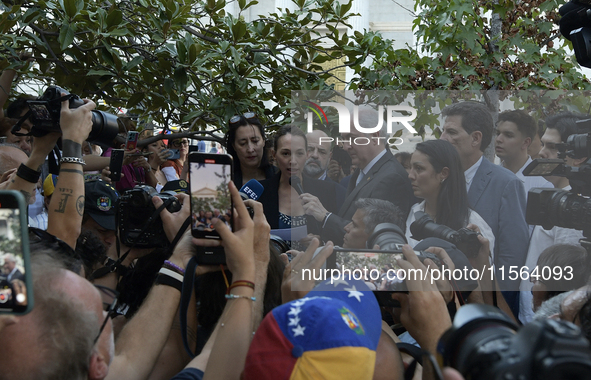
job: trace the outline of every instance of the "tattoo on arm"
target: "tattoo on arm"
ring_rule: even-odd
[[[75,173],[77,174],[84,175],[83,171],[75,169],[72,169],[60,168],[60,173]]]
[[[82,195],[78,197],[76,203],[76,207],[77,211],[80,216],[83,216],[84,210],[85,200],[85,196]]]
[[[65,188],[59,188],[59,191],[63,193],[73,194],[71,193],[73,193],[73,189]]]
[[[58,208],[54,210],[55,212],[62,213],[62,214],[65,213],[68,199],[71,195],[72,194],[68,194],[64,193],[59,203]]]

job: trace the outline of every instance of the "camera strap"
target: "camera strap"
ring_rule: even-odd
[[[155,210],[148,220],[146,224],[143,229],[139,233],[135,243],[122,255],[120,255],[120,244],[119,237],[117,237],[116,242],[116,246],[118,258],[116,261],[112,261],[110,264],[98,269],[92,273],[91,279],[92,277],[94,279],[103,277],[110,273],[116,272],[122,266],[122,262],[126,259],[130,252],[135,246],[140,237],[146,232],[157,219],[161,211],[171,203],[173,199],[166,199],[163,203],[159,208]],[[116,218],[116,231],[119,231],[119,218]]]
[[[192,293],[194,288],[195,272],[198,265],[195,257],[192,257],[187,265],[185,269],[185,275],[183,281],[179,315],[180,313],[181,335],[182,333],[183,344],[186,351],[192,359],[196,356],[189,346],[187,335],[187,313]]]
[[[424,358],[427,358],[429,362],[433,368],[433,374],[435,378],[440,380],[444,378],[443,377],[441,370],[432,354],[427,351],[412,344],[401,342],[396,343],[398,350],[409,355],[414,359],[409,366],[405,369],[404,376],[404,380],[412,380],[414,376],[417,364],[423,365],[423,372],[426,364]]]

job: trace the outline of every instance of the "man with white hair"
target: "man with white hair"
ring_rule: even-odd
[[[322,237],[325,241],[330,240],[339,245],[343,244],[343,237],[345,233],[345,226],[349,224],[356,210],[355,201],[360,198],[371,198],[387,200],[398,206],[406,217],[415,199],[407,172],[391,153],[387,143],[388,137],[385,122],[380,132],[370,133],[358,132],[352,119],[350,133],[343,133],[340,139],[344,144],[344,149],[351,155],[352,163],[358,168],[353,174],[347,190],[347,196],[337,215],[328,212],[316,197],[306,193],[301,195],[305,212],[320,222],[323,228]],[[378,125],[378,111],[372,109],[360,107],[358,113],[358,124],[364,128],[372,128]]]
[[[6,276],[6,280],[9,282],[13,280],[19,280],[24,281],[24,276],[22,272],[17,268],[15,256],[12,254],[5,254],[4,259],[3,268]]]

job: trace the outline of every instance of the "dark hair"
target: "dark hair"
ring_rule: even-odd
[[[11,130],[14,125],[18,122],[18,119],[11,118],[7,117],[2,117],[4,118],[0,118],[0,135],[1,137],[8,136],[8,134]]]
[[[82,261],[85,272],[85,276],[90,282],[92,279],[92,275],[95,267],[99,264],[101,264],[105,261],[107,248],[102,242],[102,241],[93,231],[87,230],[83,230],[77,240],[75,252],[78,254]]]
[[[536,120],[525,111],[523,110],[509,110],[511,111],[506,111],[499,114],[497,125],[503,122],[511,122],[515,124],[520,133],[527,137],[533,140],[538,130],[538,126]]]
[[[411,154],[412,153],[406,152],[399,152],[394,155],[394,156],[404,167],[406,163],[407,166],[410,166]]]
[[[305,142],[305,144],[306,150],[308,145],[306,136],[302,130],[292,125],[288,124],[281,127],[276,133],[274,139],[274,147],[275,151],[277,151],[278,145],[278,140],[282,137],[288,134],[290,134],[294,136],[299,136],[303,138]]]
[[[587,284],[589,277],[588,268],[591,261],[587,252],[582,246],[570,244],[555,244],[545,249],[540,255],[537,262],[538,272],[541,276],[543,267],[548,267],[552,268],[559,267],[563,269],[568,266],[572,268],[573,274],[572,278],[567,281],[562,277],[556,281],[553,276],[542,282],[548,287],[546,300],[566,291],[577,289]]]
[[[436,222],[447,226],[456,230],[466,226],[470,213],[464,173],[460,160],[459,154],[452,144],[444,140],[428,140],[416,145],[416,150],[428,156],[430,164],[432,165],[436,173],[440,173],[446,166],[449,170],[449,175],[441,184],[437,199],[436,213],[437,217]]]
[[[355,203],[355,207],[358,209],[362,209],[365,213],[363,220],[365,227],[365,232],[368,234],[372,234],[377,225],[383,223],[391,223],[397,225],[403,232],[406,228],[404,215],[400,209],[391,202],[384,200],[372,198],[360,198]]]
[[[446,117],[451,116],[462,116],[461,125],[464,130],[469,134],[476,131],[480,131],[482,134],[482,139],[480,149],[483,152],[490,143],[492,139],[493,129],[493,118],[485,104],[469,101],[463,101],[465,102],[455,103],[446,107],[442,111],[442,116]]]
[[[561,142],[566,142],[570,135],[578,133],[578,129],[576,125],[576,121],[581,120],[588,119],[590,115],[586,115],[569,112],[563,112],[556,115],[548,117],[545,121],[546,123],[546,129],[550,128],[555,129],[560,133],[561,138]]]
[[[224,137],[227,152],[233,157],[234,173],[234,182],[239,189],[242,185],[242,175],[240,161],[234,148],[234,145],[236,137],[236,133],[239,128],[245,126],[255,126],[259,130],[263,142],[266,140],[264,128],[260,120],[256,117],[247,120],[243,115],[240,115],[240,120],[235,123],[229,123],[227,132]],[[266,152],[264,148],[262,159],[259,168],[264,170],[270,166]]]
[[[538,120],[537,124],[538,124],[536,133],[540,139],[543,135],[545,131],[545,122],[542,120]]]
[[[28,111],[29,108],[26,101],[31,100],[37,99],[33,96],[22,96],[17,98],[12,102],[9,105],[6,110],[5,115],[10,118],[20,119],[23,111]]]

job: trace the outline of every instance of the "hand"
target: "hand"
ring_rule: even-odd
[[[111,173],[109,169],[109,166],[106,166],[101,172],[101,180],[107,183],[111,184],[112,182],[111,178],[110,177]],[[123,177],[123,174],[122,175]]]
[[[255,281],[254,236],[254,222],[250,217],[245,204],[233,182],[230,181],[229,188],[234,206],[233,219],[234,217],[234,232],[230,231],[229,227],[220,219],[214,218],[213,223],[215,229],[221,237],[221,240],[211,239],[192,239],[195,244],[203,246],[223,246],[226,254],[226,263],[228,268],[232,273],[235,280]]]
[[[473,224],[468,224],[467,228],[479,233],[478,239],[481,244],[478,254],[474,257],[472,256],[468,256],[468,259],[473,268],[477,269],[479,271],[486,267],[490,266],[491,259],[490,244],[489,240],[482,235],[480,231],[479,227]]]
[[[5,172],[0,178],[0,190],[2,190],[6,188],[10,182],[11,178],[12,180],[16,174],[17,168],[13,168]]]
[[[407,273],[406,284],[410,294],[398,293],[393,293],[392,298],[399,301],[401,305],[401,322],[407,330],[419,344],[423,348],[435,355],[437,343],[442,334],[451,326],[451,321],[446,304],[436,285],[433,283],[429,272],[423,273],[428,269],[420,261],[410,246],[404,245],[402,251],[407,260],[399,259],[397,264]],[[410,271],[416,270],[417,274]]]
[[[57,132],[53,132],[43,136],[39,137],[35,137],[34,143],[32,147],[31,157],[36,157],[44,163],[46,157],[51,153],[61,135]]]
[[[145,160],[142,156],[132,155],[132,154],[140,152],[140,151],[136,149],[134,150],[125,150],[124,155],[124,159],[122,164],[123,166],[131,164],[139,158],[143,159],[145,162]]]
[[[254,252],[256,264],[266,269],[270,260],[270,250],[269,246],[270,242],[270,226],[264,214],[263,206],[261,203],[251,200],[243,202],[254,210],[254,215],[253,219],[254,225]]]
[[[169,241],[172,242],[185,221],[190,216],[190,196],[187,194],[178,194],[175,196],[181,205],[181,209],[177,212],[171,213],[165,208],[161,211],[160,216],[162,220],[164,231]],[[158,209],[165,202],[159,197],[156,196],[152,198],[154,206]]]
[[[84,99],[84,104],[78,108],[70,109],[69,106],[69,99],[62,102],[60,117],[60,125],[62,132],[63,139],[68,139],[81,144],[87,139],[92,129],[92,111],[96,106],[94,102],[88,99]],[[36,146],[37,141],[35,143]]]
[[[308,193],[304,193],[299,196],[302,202],[302,204],[305,214],[313,216],[318,222],[322,222],[324,219],[328,211],[326,210],[318,198]]]
[[[315,282],[312,278],[304,279],[303,273],[304,269],[308,269],[313,273],[320,270],[328,257],[332,254],[334,246],[332,242],[328,242],[320,252],[314,258],[314,254],[319,245],[319,240],[314,238],[304,253],[299,253],[293,257],[291,262],[285,266],[281,288],[282,298],[282,304],[303,297],[314,288]]]
[[[439,279],[435,281],[439,290],[443,297],[446,303],[448,303],[453,300],[454,295],[454,291],[450,281],[451,281],[451,278],[444,278],[440,273]],[[449,269],[451,274],[455,269],[455,265],[453,261],[444,249],[440,247],[430,247],[424,251],[426,251],[435,254],[443,264],[442,265]],[[437,270],[437,265],[430,259],[426,259],[424,264],[428,265],[432,269]]]
[[[339,163],[335,160],[331,160],[328,167],[327,172],[327,176],[331,179],[336,182],[340,182],[344,177],[344,173]]]
[[[165,149],[156,154],[151,156],[152,158],[153,156],[152,161],[150,164],[156,166],[154,167],[158,167],[168,160],[168,158],[170,155],[170,151],[169,149]]]

